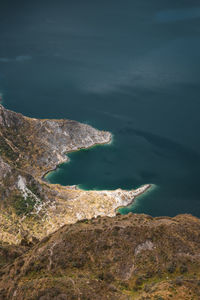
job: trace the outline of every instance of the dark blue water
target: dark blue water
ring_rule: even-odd
[[[86,122],[100,129],[110,130],[114,135],[114,143],[110,146],[96,147],[86,151],[81,151],[70,155],[71,160],[69,164],[64,164],[50,177],[52,182],[57,182],[64,185],[77,184],[84,188],[111,189],[119,187],[129,189],[134,188],[146,183],[152,183],[157,186],[152,192],[140,198],[130,209],[136,212],[148,213],[152,215],[175,215],[179,213],[191,213],[200,217],[199,171],[200,167],[200,140],[199,136],[200,118],[200,2],[195,0],[173,0],[168,1],[152,0],[78,1],[5,1],[0,3],[0,90],[6,107],[32,117],[47,118],[68,118]]]

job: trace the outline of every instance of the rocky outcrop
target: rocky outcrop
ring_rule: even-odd
[[[84,148],[88,148],[95,145],[109,143],[112,137],[110,133],[105,131],[100,131],[86,124],[82,124],[78,122],[69,120],[44,120],[29,118],[17,113],[7,110],[0,104],[0,135],[9,149],[16,154],[19,165],[26,171],[38,176],[42,176],[46,172],[54,168],[59,164],[67,160],[66,153]]]
[[[200,220],[190,215],[182,215],[172,218],[165,217],[155,218],[145,215],[138,215],[130,214],[125,216],[118,216],[114,218],[103,217],[90,220],[84,220],[72,225],[66,225],[57,231],[33,246],[21,256],[15,259],[11,258],[12,264],[0,268],[0,299],[34,300],[55,299],[65,299],[69,300],[76,299],[100,300],[109,299],[139,300],[150,299],[178,300],[183,299],[200,299],[200,256],[199,252],[200,246]]]

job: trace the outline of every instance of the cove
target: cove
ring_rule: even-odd
[[[123,133],[115,133],[115,141],[110,145],[96,146],[86,150],[81,150],[68,154],[70,161],[61,165],[47,176],[49,182],[65,185],[77,185],[83,189],[109,190],[120,188],[128,190],[133,189],[145,184],[150,183],[154,185],[153,189],[136,198],[133,204],[128,207],[120,209],[121,213],[125,214],[129,212],[140,213],[146,213],[154,216],[165,215],[174,215],[179,212],[187,212],[188,208],[187,199],[190,198],[191,204],[193,198],[194,206],[190,208],[195,216],[199,213],[195,204],[195,199],[198,192],[198,186],[197,181],[191,181],[190,174],[187,174],[188,166],[193,166],[194,178],[198,179],[198,167],[200,160],[199,155],[190,149],[168,139],[155,135],[135,130],[126,129]],[[145,158],[141,157],[141,148],[145,152]],[[132,136],[131,139],[126,136]],[[187,189],[190,184],[190,190]]]
[[[200,147],[199,129],[200,93],[200,11],[197,1],[126,0],[92,1],[88,0],[66,1],[57,2],[43,0],[39,11],[36,2],[23,1],[23,5],[10,8],[9,0],[1,4],[0,33],[1,40],[0,55],[0,93],[7,108],[34,118],[70,119],[88,123],[98,129],[112,132],[114,136],[114,144],[106,146],[101,146],[70,154],[70,162],[60,166],[48,176],[50,182],[66,185],[77,184],[84,189],[133,189],[147,183],[155,184],[156,188],[151,192],[139,197],[134,204],[123,210],[124,214],[130,211],[158,216],[165,215],[172,216],[182,213],[190,213],[200,217],[200,193],[199,189]]]

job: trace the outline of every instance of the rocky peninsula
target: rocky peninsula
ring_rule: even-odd
[[[95,129],[89,125],[69,120],[53,120],[28,118],[19,113],[14,112],[6,109],[0,104],[0,187],[1,201],[0,224],[0,239],[6,242],[19,244],[25,237],[27,240],[40,239],[56,230],[65,224],[70,224],[82,219],[88,219],[99,216],[115,216],[117,208],[122,206],[126,206],[133,202],[135,197],[149,189],[151,185],[145,185],[135,190],[128,191],[120,189],[112,191],[85,191],[80,189],[76,186],[63,186],[56,184],[50,184],[42,179],[47,172],[55,169],[59,164],[68,160],[67,153],[81,149],[85,149],[97,145],[109,143],[112,139],[111,133]]]

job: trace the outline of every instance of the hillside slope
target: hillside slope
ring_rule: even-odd
[[[89,220],[84,220],[72,225],[66,225],[34,246],[23,255],[15,259],[13,263],[1,269],[0,290],[0,299],[16,299],[43,300],[52,299],[57,300],[86,299],[141,299],[180,299],[200,299],[200,220],[190,215],[182,215],[172,218],[165,217],[155,218],[145,215],[138,215],[130,214],[125,216],[119,216],[112,218],[106,217]]]

